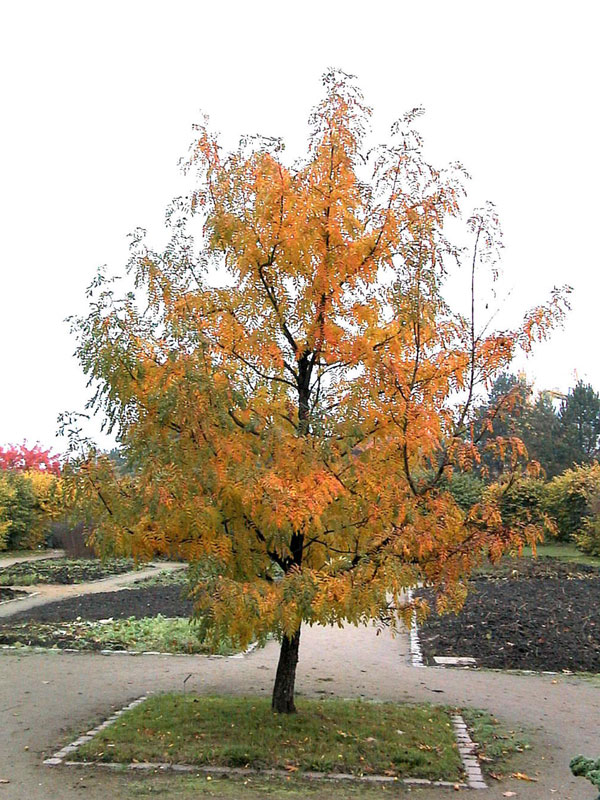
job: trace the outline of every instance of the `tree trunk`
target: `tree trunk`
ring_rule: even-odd
[[[272,712],[289,714],[296,712],[294,701],[294,689],[300,637],[300,627],[291,638],[284,636],[281,643],[280,654],[272,697]]]

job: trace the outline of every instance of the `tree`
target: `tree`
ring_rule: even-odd
[[[517,438],[524,442],[524,418],[527,414],[529,399],[532,391],[524,376],[517,376],[507,371],[503,371],[493,380],[487,399],[474,411],[474,423],[475,437],[481,445],[482,455],[479,471],[486,477],[496,479],[503,474],[512,456],[511,450],[496,446],[499,441],[508,441]]]
[[[469,319],[451,311],[441,295],[446,268],[466,254],[447,239],[445,222],[459,214],[463,176],[460,168],[436,169],[425,161],[413,111],[393,127],[393,144],[365,152],[364,139],[370,112],[349,76],[334,70],[324,76],[325,96],[310,117],[311,133],[306,160],[292,167],[285,163],[279,140],[245,137],[236,150],[226,155],[206,125],[198,126],[187,167],[196,183],[189,197],[176,200],[167,213],[172,236],[163,253],[152,250],[138,230],[129,267],[136,289],[123,295],[102,272],[92,284],[89,316],[73,320],[79,360],[96,391],[89,405],[115,430],[129,467],[125,472],[85,443],[69,469],[70,487],[96,521],[95,541],[141,557],[158,551],[184,558],[197,567],[196,610],[211,637],[227,634],[242,645],[273,632],[282,641],[272,700],[275,712],[294,712],[294,685],[302,623],[328,625],[386,620],[394,628],[411,617],[404,589],[423,580],[437,587],[440,608],[460,605],[469,568],[485,552],[495,558],[537,532],[527,524],[508,529],[501,520],[499,487],[493,487],[465,513],[441,481],[453,471],[468,471],[480,456],[470,431],[471,409],[478,390],[508,366],[517,348],[529,349],[563,315],[563,295],[555,290],[548,304],[530,311],[517,331],[490,332],[475,319],[475,282],[480,266],[494,268],[500,230],[492,205],[470,216],[467,224],[474,243],[469,259],[473,312]],[[197,253],[189,229],[202,221],[203,245]],[[499,443],[517,458],[523,447],[513,440]],[[77,453],[77,419],[65,417]]]
[[[598,456],[598,448],[600,436],[600,397],[590,384],[585,384],[580,379],[574,388],[570,390],[567,396],[563,401],[559,412],[559,416],[563,446],[565,452],[566,466],[570,466],[574,463],[589,463]]]
[[[50,449],[45,449],[38,443],[29,448],[25,442],[21,445],[8,445],[4,447],[0,447],[0,470],[28,471],[31,470],[50,473],[56,475],[60,475],[60,460],[58,455],[52,453]]]
[[[520,430],[520,434],[526,446],[529,457],[540,463],[547,478],[552,478],[571,465],[571,462],[565,463],[559,419],[555,409],[552,397],[548,392],[543,391],[538,394],[534,404],[529,406],[526,410]]]

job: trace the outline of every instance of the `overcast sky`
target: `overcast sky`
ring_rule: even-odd
[[[0,155],[0,272],[0,339],[1,345],[0,444],[26,440],[63,448],[55,436],[58,412],[83,408],[87,394],[64,317],[85,310],[84,291],[99,264],[119,271],[127,258],[127,233],[140,226],[159,230],[167,202],[182,188],[177,163],[191,140],[191,126],[203,110],[230,143],[246,132],[282,136],[293,153],[300,154],[305,143],[307,114],[321,96],[320,74],[330,65],[355,73],[374,112],[374,135],[381,140],[396,117],[419,104],[428,110],[421,123],[429,159],[438,164],[460,159],[473,176],[471,202],[496,201],[505,234],[504,288],[512,291],[507,305],[515,314],[546,298],[554,284],[572,284],[572,309],[566,326],[528,360],[526,370],[539,387],[565,389],[579,376],[600,389],[598,237],[600,165],[598,101],[600,5],[596,2],[513,2],[304,0],[300,2],[189,2],[184,0],[99,2],[20,2],[4,3],[1,19],[2,124]]]

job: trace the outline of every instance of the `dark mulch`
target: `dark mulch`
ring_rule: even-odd
[[[130,559],[120,558],[103,562],[97,559],[43,559],[38,561],[20,562],[0,569],[0,584],[11,585],[60,584],[66,585],[96,580],[128,572],[134,569],[134,562]]]
[[[20,597],[25,597],[28,593],[24,591],[17,590],[7,587],[0,586],[0,602],[11,600]]]
[[[155,586],[91,594],[47,604],[19,612],[6,619],[5,624],[12,624],[19,621],[32,620],[44,622],[63,622],[75,620],[79,618],[92,621],[109,618],[120,619],[153,617],[160,614],[166,617],[190,617],[192,612],[192,602],[185,599],[185,587],[172,585],[170,586]],[[0,625],[0,642],[1,638],[1,623]]]
[[[479,667],[560,671],[562,670],[600,672],[600,570],[585,565],[565,564],[552,559],[523,559],[486,574],[471,581],[471,590],[464,607],[458,615],[431,616],[420,628],[420,640],[426,663],[433,663],[433,656],[468,656],[476,658]],[[432,594],[425,589],[424,594],[433,602]]]

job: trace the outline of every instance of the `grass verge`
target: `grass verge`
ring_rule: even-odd
[[[485,711],[471,708],[461,711],[462,715],[469,729],[472,740],[478,744],[478,755],[483,771],[487,776],[500,780],[512,771],[513,762],[517,756],[531,749],[530,742],[522,730],[509,730],[500,724],[499,720]]]
[[[186,569],[162,570],[156,574],[141,579],[135,582],[135,587],[167,586],[174,585],[178,585],[185,586],[189,584],[188,570]]]
[[[152,651],[170,653],[230,655],[235,652],[230,643],[224,642],[215,650],[200,642],[194,628],[186,618],[167,618],[159,616],[139,619],[134,618],[94,621],[78,620],[66,622],[48,623],[32,621],[4,625],[0,630],[0,643],[19,646],[35,646],[64,649],[71,648],[82,650],[128,650],[137,652]]]
[[[462,767],[449,714],[445,709],[427,705],[404,705],[343,700],[298,701],[298,715],[274,716],[267,699],[166,694],[154,696],[124,715],[73,754],[78,760],[123,762],[154,761],[219,766],[286,769],[291,772],[313,771],[365,774],[379,774],[455,781],[462,777]]]

